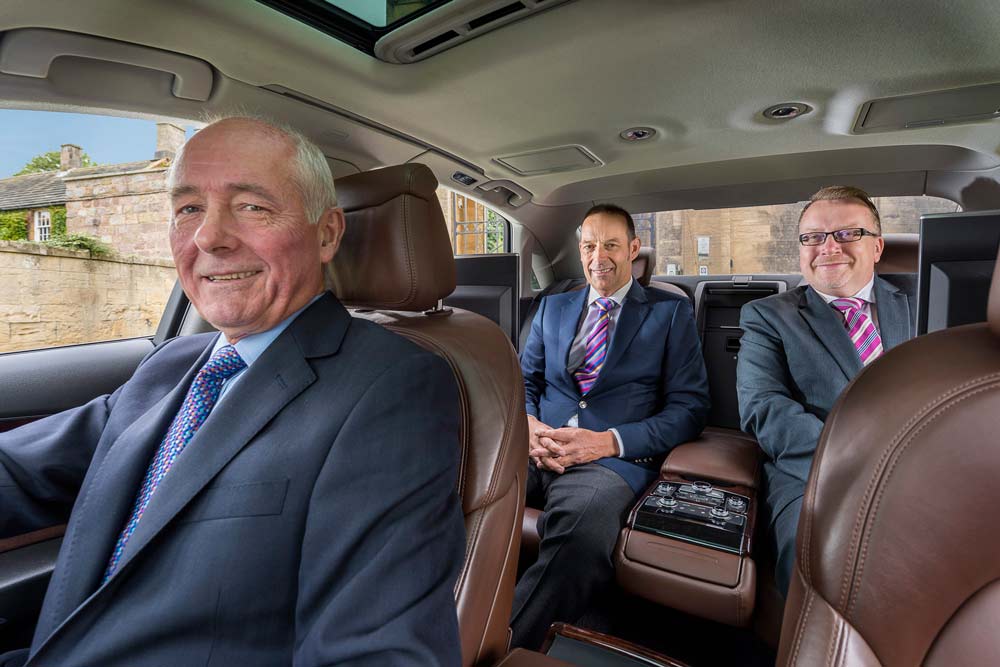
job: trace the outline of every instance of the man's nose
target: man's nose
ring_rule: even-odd
[[[821,254],[837,254],[841,252],[841,244],[835,240],[833,234],[827,234],[825,241],[820,247]]]
[[[227,251],[235,247],[237,241],[234,232],[235,221],[227,207],[208,207],[202,221],[195,234],[194,240],[199,249],[203,252],[213,254]]]

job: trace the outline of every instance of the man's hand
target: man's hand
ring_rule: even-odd
[[[529,441],[529,456],[533,464],[540,469],[552,469],[549,465],[547,461],[552,455],[547,445],[555,446],[555,443],[547,439],[546,444],[542,444],[539,434],[543,432],[549,432],[553,430],[550,426],[540,421],[532,415],[528,415]]]
[[[556,429],[539,429],[533,433],[533,437],[537,437],[539,446],[538,453],[537,465],[561,474],[570,466],[583,464],[605,457],[613,457],[618,455],[617,441],[611,431],[597,432],[582,428],[565,427]]]

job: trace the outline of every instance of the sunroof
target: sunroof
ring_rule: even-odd
[[[436,0],[325,0],[328,4],[347,12],[374,27],[385,27],[403,19],[432,5],[442,4]]]
[[[447,4],[453,0],[256,0],[344,41],[365,52],[374,55],[374,47],[379,38],[435,8]]]

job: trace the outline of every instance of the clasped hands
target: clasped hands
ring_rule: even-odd
[[[532,462],[537,468],[561,474],[569,467],[593,461],[603,457],[618,456],[618,449],[616,439],[611,431],[597,432],[586,429],[570,427],[554,428],[540,421],[532,415],[528,415],[529,439],[529,455]]]

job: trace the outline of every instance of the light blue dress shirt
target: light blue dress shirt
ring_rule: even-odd
[[[216,406],[222,401],[231,388],[237,384],[249,368],[293,321],[306,309],[324,295],[320,293],[305,305],[273,328],[264,332],[249,335],[239,340],[233,345],[245,363],[246,367],[226,380],[223,385]],[[221,348],[230,344],[225,336],[220,333],[217,338],[212,350],[213,355]]]

